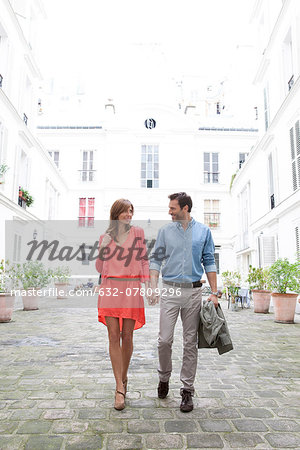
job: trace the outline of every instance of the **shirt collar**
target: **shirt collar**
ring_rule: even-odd
[[[186,229],[187,229],[191,228],[194,224],[195,223],[195,219],[192,217],[191,216],[191,220],[190,220]],[[182,229],[183,229],[182,224],[180,222],[176,222],[176,224],[177,228]]]

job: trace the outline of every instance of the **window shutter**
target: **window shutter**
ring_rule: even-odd
[[[291,128],[290,131],[290,138],[291,152],[291,156],[292,162],[295,158],[295,150],[294,139],[294,135],[293,128]]]
[[[297,156],[300,156],[300,133],[299,124],[299,120],[298,120],[295,125],[295,130],[296,142]]]
[[[264,107],[265,125],[265,130],[267,130],[269,126],[269,107],[268,102],[268,89],[269,88],[265,87],[263,92],[264,98]]]
[[[7,136],[8,132],[7,127],[6,129],[0,121],[0,164],[5,162],[6,161],[7,151]]]
[[[275,237],[273,236],[263,236],[262,239],[262,245],[263,267],[267,267],[274,263],[276,259],[275,248]]]
[[[300,246],[299,231],[299,227],[297,227],[295,228],[296,244],[296,253],[298,258],[300,258]]]
[[[85,217],[86,213],[86,198],[79,198],[79,217]]]
[[[292,164],[292,174],[293,188],[294,192],[297,188],[297,179],[296,166],[296,162],[295,160]]]
[[[300,136],[299,121],[297,121],[295,125],[295,127],[290,129],[290,141],[291,149],[292,169],[292,176],[293,190],[295,191],[300,185]]]
[[[300,187],[300,133],[299,120],[298,120],[295,125],[295,134],[296,142],[297,164],[298,182],[298,187]]]

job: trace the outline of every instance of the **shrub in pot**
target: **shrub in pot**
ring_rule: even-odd
[[[12,317],[15,300],[15,296],[13,290],[18,288],[18,274],[15,265],[10,265],[9,261],[4,261],[3,258],[0,262],[0,322],[10,322]]]
[[[71,274],[69,267],[56,267],[52,272],[52,277],[54,278],[55,282],[55,286],[57,289],[57,299],[63,299],[67,298],[67,290],[69,278]]]
[[[237,306],[238,306],[236,299],[238,298],[238,291],[240,287],[241,281],[241,274],[238,272],[230,271],[226,271],[222,273],[222,275],[223,285],[225,289],[226,297],[230,296],[229,297],[232,305],[232,310],[237,310]]]
[[[248,276],[246,280],[249,284],[250,289],[252,293],[254,304],[254,313],[268,313],[270,304],[271,296],[271,292],[267,289],[268,285],[269,275],[269,269],[258,268],[252,267],[250,264]]]
[[[24,201],[27,207],[30,207],[34,201],[33,197],[31,196],[27,190],[22,187],[19,187],[19,198],[23,201]]]
[[[272,299],[274,307],[275,322],[284,323],[294,323],[294,318],[297,298],[300,292],[300,261],[299,259],[294,263],[289,262],[288,258],[280,258],[272,264],[269,270],[269,287],[272,291]]]
[[[22,297],[24,310],[35,310],[39,309],[38,304],[39,295],[38,291],[47,286],[51,278],[51,272],[44,267],[43,263],[36,261],[29,261],[22,264],[19,269],[20,273],[19,277],[23,288],[25,292],[22,293]]]

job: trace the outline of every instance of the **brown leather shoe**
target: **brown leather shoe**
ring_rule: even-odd
[[[117,410],[123,410],[125,407],[125,394],[123,392],[116,390],[115,393],[115,399],[114,408]],[[117,394],[121,394],[124,398],[123,401],[117,401]]]
[[[183,390],[181,394],[182,398],[182,401],[180,405],[180,410],[183,412],[189,412],[193,410],[193,402],[191,392],[186,390]]]
[[[164,382],[160,381],[157,389],[158,391],[158,398],[162,399],[166,398],[167,395],[169,391],[169,382]]]

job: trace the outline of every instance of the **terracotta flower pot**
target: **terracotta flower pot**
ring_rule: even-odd
[[[274,307],[275,318],[275,322],[282,323],[294,323],[294,318],[298,294],[290,294],[272,293],[272,299]]]
[[[64,299],[68,298],[68,293],[67,291],[68,287],[68,283],[55,283],[55,287],[57,288],[57,299]]]
[[[38,302],[39,298],[36,292],[38,290],[37,288],[33,289],[34,288],[30,288],[26,291],[26,295],[22,295],[23,306],[23,310],[26,311],[34,310],[38,310]]]
[[[11,321],[14,305],[15,300],[15,296],[10,294],[11,293],[0,293],[0,323],[10,322]]]
[[[269,312],[269,309],[271,297],[271,293],[270,291],[260,290],[252,290],[253,299],[254,303],[254,312],[257,313],[263,313],[265,314]]]

